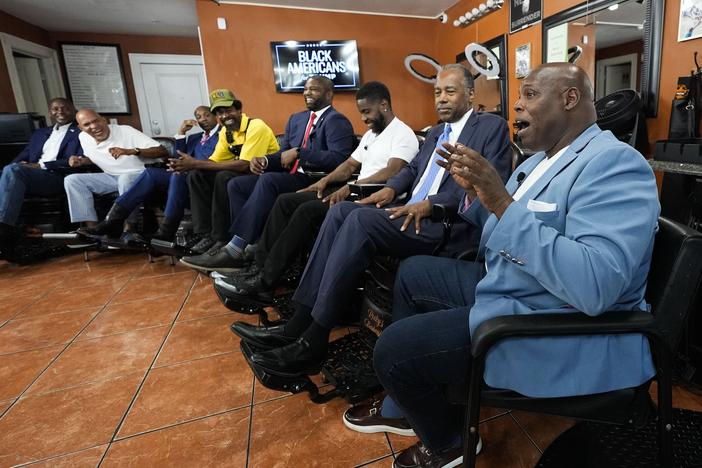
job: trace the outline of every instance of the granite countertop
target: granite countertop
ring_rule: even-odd
[[[664,161],[660,161],[649,159],[648,161],[653,170],[673,173],[702,176],[702,164],[697,164],[680,162]]]

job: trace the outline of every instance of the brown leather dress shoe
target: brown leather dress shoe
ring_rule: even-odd
[[[452,468],[460,466],[463,461],[463,449],[460,447],[446,451],[441,454],[436,454],[429,450],[421,441],[404,450],[400,454],[395,460],[393,464],[393,468]],[[480,452],[482,448],[482,442],[479,438],[476,448],[476,453]]]
[[[355,431],[363,433],[370,433],[387,432],[405,436],[415,436],[415,432],[410,426],[409,422],[403,418],[386,418],[381,415],[382,401],[376,399],[371,402],[354,406],[347,409],[343,415],[343,421],[346,427]]]

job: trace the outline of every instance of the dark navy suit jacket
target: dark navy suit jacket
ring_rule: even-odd
[[[268,164],[267,171],[281,171],[286,170],[281,166],[280,157],[281,153],[293,147],[300,147],[300,162],[302,169],[310,171],[331,172],[340,164],[348,158],[355,148],[357,143],[351,122],[342,114],[331,107],[319,117],[312,130],[309,137],[307,148],[301,148],[302,142],[311,111],[300,112],[292,115],[286,124],[284,137],[279,151],[268,156]]]
[[[45,164],[46,170],[52,170],[68,167],[68,158],[74,155],[83,156],[83,151],[78,138],[80,131],[77,124],[73,123],[69,128],[61,144],[56,160]],[[41,158],[43,151],[43,147],[53,130],[53,126],[37,129],[30,138],[29,144],[24,148],[12,162],[14,163],[24,161],[31,163],[37,163]]]
[[[185,138],[176,139],[176,150],[186,153],[197,159],[202,159],[200,160],[208,159],[213,152],[218,141],[218,133],[212,134],[204,145],[199,145],[203,132],[200,132],[189,135]],[[218,132],[222,128],[218,127]]]
[[[509,138],[509,130],[507,122],[502,118],[492,114],[473,112],[466,123],[457,141],[476,151],[486,158],[495,168],[503,181],[507,181],[511,171],[512,153]],[[416,157],[396,175],[389,179],[386,185],[394,189],[397,195],[408,192],[407,200],[411,199],[411,194],[432,158],[438,139],[443,132],[445,124],[443,123],[432,128],[427,135],[425,141]],[[464,190],[455,182],[448,172],[444,171],[442,181],[437,193],[428,197],[429,201],[433,204],[441,204],[446,206],[449,211],[456,212],[465,194]],[[451,234],[451,239],[461,243],[459,249],[464,249],[466,245],[466,235],[468,235],[468,244],[477,246],[482,226],[476,228],[462,222],[455,224]]]

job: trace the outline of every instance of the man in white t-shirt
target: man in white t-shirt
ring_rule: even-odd
[[[249,269],[245,275],[217,279],[223,287],[236,294],[249,296],[252,300],[261,299],[264,303],[272,298],[272,292],[289,266],[305,248],[310,248],[313,238],[310,234],[321,225],[330,206],[349,197],[350,191],[346,182],[360,169],[358,183],[373,183],[382,184],[412,161],[418,151],[418,140],[412,129],[393,114],[389,89],[380,82],[372,81],[363,85],[356,94],[357,104],[362,120],[368,127],[358,146],[348,159],[327,176],[297,193],[284,194],[279,196],[266,224],[256,252],[256,275]]]
[[[78,167],[90,164],[96,164],[103,172],[95,173],[74,174],[64,178],[64,186],[67,194],[71,221],[75,223],[82,222],[88,227],[94,227],[97,221],[92,195],[117,192],[121,194],[128,190],[143,170],[145,160],[152,160],[168,156],[167,150],[154,140],[130,126],[107,123],[106,119],[92,109],[82,109],[76,115],[76,120],[82,132],[79,136],[84,156],[72,156],[69,160],[70,167]]]

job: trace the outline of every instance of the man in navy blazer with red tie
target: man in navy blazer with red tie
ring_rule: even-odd
[[[64,194],[63,180],[70,156],[81,156],[83,152],[78,137],[80,130],[74,121],[75,109],[72,103],[64,98],[53,98],[48,105],[52,126],[36,130],[30,138],[29,143],[11,163],[4,167],[0,179],[0,243],[6,248],[15,235],[14,227],[19,216],[23,200],[26,195],[35,196],[52,196]]]
[[[226,271],[243,266],[243,250],[247,245],[256,243],[262,232],[269,213],[279,195],[307,187],[312,182],[306,171],[331,172],[340,164],[345,161],[355,148],[356,140],[351,122],[332,107],[333,93],[333,82],[324,76],[312,76],[306,80],[303,95],[308,110],[292,115],[287,123],[280,151],[267,156],[253,158],[250,165],[252,175],[239,176],[229,180],[228,187],[232,240],[227,244],[220,242],[208,253],[181,259],[182,264],[205,271],[218,270]]]

